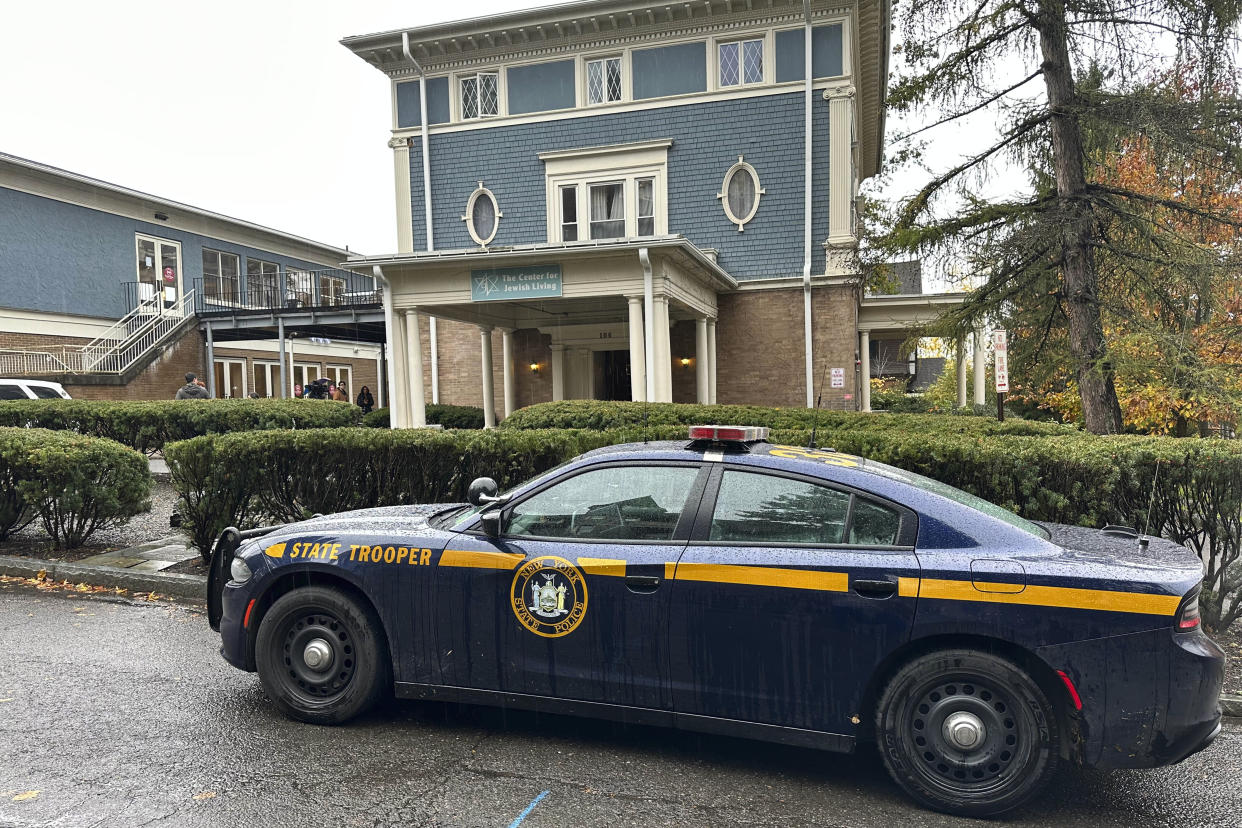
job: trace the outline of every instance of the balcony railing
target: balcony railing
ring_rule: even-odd
[[[374,308],[382,305],[382,292],[378,290],[372,277],[337,268],[311,271],[282,270],[276,274],[234,280],[211,277],[196,278],[194,282],[196,301],[195,312],[200,315],[231,314],[241,311],[259,311],[300,308],[315,309],[362,307]]]

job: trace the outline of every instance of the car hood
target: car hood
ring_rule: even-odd
[[[390,538],[395,542],[411,536],[425,536],[436,531],[428,525],[429,518],[437,513],[468,504],[438,503],[371,508],[331,514],[285,525],[264,538],[264,543],[277,542],[288,539],[345,539],[365,536],[373,539],[377,537]]]

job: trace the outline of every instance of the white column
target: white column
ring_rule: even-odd
[[[869,355],[870,347],[869,330],[859,330],[860,375],[859,380],[860,390],[861,412],[871,412],[870,360]]]
[[[709,387],[708,402],[713,405],[717,403],[717,358],[716,335],[716,319],[707,319],[708,357],[709,361],[708,378]]]
[[[440,404],[439,381],[438,329],[438,324],[436,316],[431,316],[429,320],[429,337],[432,402],[436,404]]]
[[[289,384],[288,385],[290,396],[292,396],[294,381],[295,383],[296,373],[294,369],[294,362],[293,341],[290,337],[287,348],[288,354]]]
[[[696,318],[696,348],[695,359],[696,381],[696,401],[700,404],[710,404],[709,372],[710,362],[708,351],[707,322],[706,318]]]
[[[206,332],[207,390],[210,398],[216,398],[218,394],[218,389],[216,389],[214,366],[214,337],[212,327],[209,322],[206,326]]]
[[[855,242],[852,204],[855,186],[854,143],[854,126],[855,91],[853,87],[848,87],[829,94],[829,153],[828,166],[831,174],[828,194],[829,234],[828,241],[833,244],[849,244]]]
[[[421,428],[426,426],[426,409],[424,385],[424,378],[419,315],[416,309],[404,309],[406,341],[406,358],[407,368],[405,375],[409,384],[409,410],[406,415],[408,427]]]
[[[654,318],[653,322],[654,340],[653,369],[655,373],[656,402],[672,402],[672,389],[670,327],[669,307],[667,297],[657,295],[654,299]]]
[[[502,341],[504,413],[505,418],[509,417],[515,408],[515,369],[513,359],[513,329],[502,329]]]
[[[407,138],[393,138],[387,143],[393,152],[397,226],[397,244],[399,253],[410,253],[414,250],[413,238],[410,171],[409,142]]]
[[[496,424],[493,371],[492,346],[492,328],[487,326],[479,326],[481,337],[481,360],[484,425],[486,429],[494,428]]]
[[[982,405],[986,402],[985,387],[987,373],[986,368],[985,333],[983,327],[977,327],[974,332],[973,379],[973,401],[975,405]]]
[[[565,399],[565,371],[564,346],[559,344],[550,345],[551,355],[550,364],[552,375],[552,401],[561,401]]]
[[[956,404],[958,408],[966,407],[967,403],[966,351],[965,337],[959,337],[956,341],[955,366],[957,387]]]
[[[391,428],[408,428],[407,410],[408,406],[408,375],[405,342],[404,313],[395,309],[391,316],[391,328],[389,332],[388,357],[392,364],[392,382],[388,392]]]
[[[375,357],[377,372],[377,386],[374,392],[375,404],[377,408],[381,408],[385,406],[385,402],[387,398],[387,392],[385,379],[384,352],[384,345],[380,344],[376,351]]]
[[[577,380],[575,384],[577,388],[576,399],[594,399],[594,365],[593,352],[589,349],[579,349],[576,354],[575,364],[575,371],[577,375]]]
[[[637,402],[646,401],[646,351],[644,345],[642,298],[635,296],[627,297],[629,316],[628,332],[630,356],[631,388],[631,399]]]

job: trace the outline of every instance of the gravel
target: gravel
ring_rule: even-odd
[[[171,483],[157,480],[152,489],[150,511],[138,514],[123,524],[98,531],[91,536],[88,542],[89,547],[123,548],[163,538],[179,532],[169,526],[169,519],[177,500],[177,495]],[[12,538],[18,541],[51,541],[37,519]],[[0,554],[5,553],[0,545]]]

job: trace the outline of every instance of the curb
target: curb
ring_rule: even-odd
[[[134,572],[119,568],[91,566],[67,562],[49,561],[0,555],[0,575],[27,578],[36,577],[40,571],[45,572],[48,579],[55,581],[67,581],[114,588],[123,588],[135,593],[153,592],[178,599],[204,603],[206,595],[206,576],[171,573]]]
[[[1242,718],[1242,695],[1222,694],[1220,701],[1223,716],[1235,718]]]

